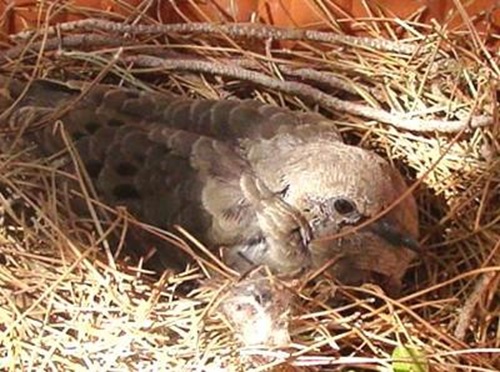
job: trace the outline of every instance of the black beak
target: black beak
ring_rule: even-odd
[[[374,222],[367,227],[376,234],[384,239],[394,246],[403,246],[409,249],[418,253],[421,253],[421,248],[418,242],[412,237],[399,231],[392,223],[385,218],[381,218]]]

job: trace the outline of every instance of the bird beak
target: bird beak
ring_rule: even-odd
[[[421,253],[421,248],[418,242],[414,238],[409,235],[402,232],[398,229],[386,218],[383,217],[369,225],[369,230],[370,230],[391,244],[395,246],[403,246],[409,249],[418,253]]]

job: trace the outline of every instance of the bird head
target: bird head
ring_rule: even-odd
[[[343,283],[355,285],[370,281],[376,282],[393,292],[397,292],[401,279],[418,249],[418,214],[415,201],[399,172],[380,156],[373,152],[339,142],[325,141],[306,141],[287,153],[283,153],[279,168],[274,169],[277,183],[272,186],[281,192],[283,199],[292,206],[302,212],[311,227],[312,240],[309,244],[314,267],[319,268],[331,261],[331,265],[327,271]],[[406,193],[406,197],[400,198]]]

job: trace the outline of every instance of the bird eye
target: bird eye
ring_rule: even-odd
[[[283,189],[278,192],[279,195],[284,198],[285,197],[286,197],[288,192],[290,188],[290,185],[286,185]]]
[[[254,295],[254,296],[256,300],[260,305],[264,305],[272,300],[272,295],[270,292],[266,291],[262,292],[259,292]]]
[[[347,199],[341,198],[334,200],[334,207],[337,212],[342,215],[347,215],[352,213],[356,211],[356,207],[354,203],[351,201]]]

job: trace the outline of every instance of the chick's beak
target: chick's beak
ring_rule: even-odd
[[[383,217],[369,225],[368,229],[396,247],[403,246],[417,253],[421,253],[421,247],[417,240],[408,234],[400,231],[391,221]]]

